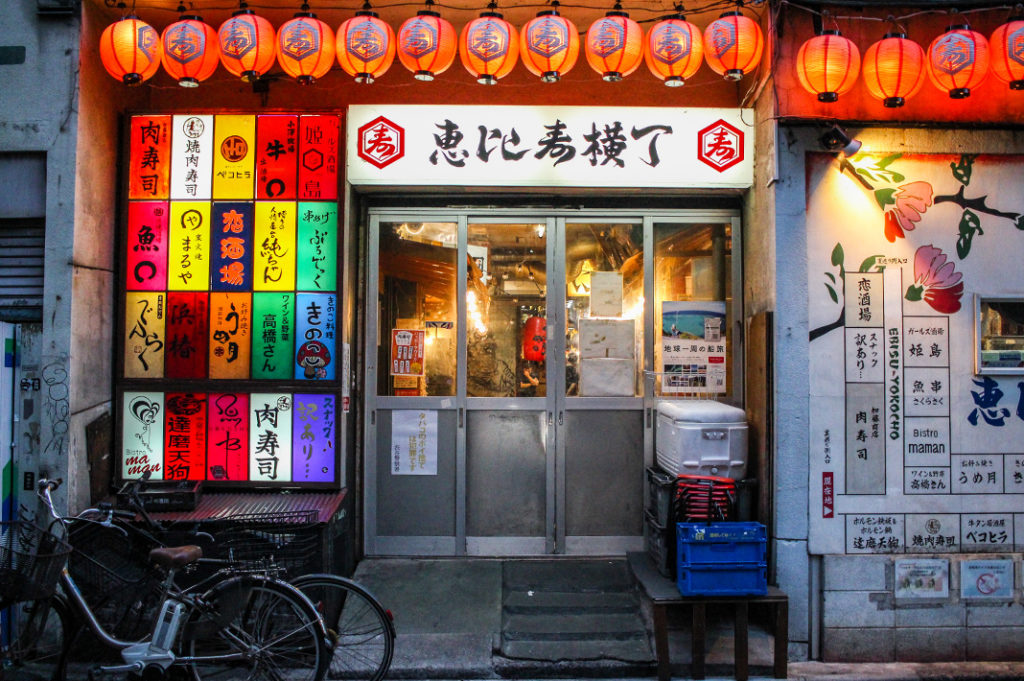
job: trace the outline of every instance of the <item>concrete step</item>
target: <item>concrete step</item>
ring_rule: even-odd
[[[633,592],[616,592],[594,593],[541,591],[516,591],[506,592],[503,603],[504,611],[508,613],[548,613],[568,611],[599,613],[636,613],[638,608],[638,600]]]
[[[556,559],[554,560],[525,560],[507,561],[503,566],[503,585],[506,590],[539,590],[569,592],[594,592],[627,590],[633,585],[625,560],[617,559]]]
[[[650,663],[653,658],[646,641],[628,640],[621,641],[511,641],[506,644],[502,652],[508,658],[531,660],[542,660],[555,663],[572,661],[597,660],[621,661],[639,663]]]
[[[575,640],[618,641],[634,639],[646,639],[647,635],[642,622],[637,613],[623,614],[580,614],[564,612],[555,614],[517,615],[507,615],[503,620],[502,636],[504,640],[564,641]]]

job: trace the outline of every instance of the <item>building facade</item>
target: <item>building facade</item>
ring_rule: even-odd
[[[932,3],[835,3],[825,8],[762,1],[739,9],[760,24],[767,43],[758,68],[729,81],[705,65],[680,88],[667,88],[644,67],[617,82],[605,80],[583,57],[556,82],[544,83],[522,66],[484,86],[458,63],[426,82],[397,63],[370,83],[358,83],[337,65],[311,85],[299,85],[276,65],[253,84],[219,70],[196,88],[180,88],[164,70],[136,88],[111,79],[100,61],[101,35],[122,13],[93,0],[57,8],[42,0],[16,0],[0,22],[0,172],[10,192],[0,215],[8,239],[44,228],[43,249],[24,256],[44,272],[41,284],[11,293],[3,310],[20,358],[11,362],[12,490],[45,473],[65,476],[68,505],[79,508],[145,469],[166,480],[200,480],[212,490],[344,490],[349,532],[362,555],[617,555],[644,548],[644,469],[655,462],[659,403],[711,398],[746,411],[749,443],[744,478],[757,481],[750,516],[769,526],[771,579],[791,595],[791,660],[1016,660],[1014,641],[1024,625],[1020,571],[1021,414],[1019,233],[1020,95],[994,74],[957,100],[929,81],[900,107],[885,107],[860,81],[829,103],[803,87],[796,72],[802,43],[834,24],[866,54],[887,20],[924,46],[961,21],[988,37],[1007,20],[1003,9],[963,2],[956,17]],[[178,19],[176,5],[160,1],[134,11],[159,32]],[[255,9],[278,28],[299,8],[277,1]],[[625,7],[647,31],[671,8]],[[232,13],[197,2],[191,9],[216,28]],[[311,8],[335,29],[358,8]],[[565,7],[581,34],[605,13]],[[458,32],[485,8],[443,9]],[[517,29],[534,16],[534,8],[499,8]],[[377,10],[394,30],[413,12],[394,6]],[[731,4],[686,17],[704,30]],[[956,42],[947,52],[964,60],[979,54]],[[840,149],[853,137],[864,145],[848,156]]]

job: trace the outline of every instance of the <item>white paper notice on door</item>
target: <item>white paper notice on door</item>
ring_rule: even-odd
[[[390,454],[392,475],[437,475],[437,463],[438,423],[437,412],[432,410],[394,410],[392,414],[392,430]]]

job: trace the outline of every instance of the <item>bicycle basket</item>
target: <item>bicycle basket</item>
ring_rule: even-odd
[[[161,576],[148,561],[149,550],[154,547],[153,543],[131,531],[117,526],[107,527],[94,522],[78,521],[71,528],[69,540],[74,549],[67,564],[70,574],[97,618],[107,631],[121,638],[136,640],[148,633],[156,609],[159,605]]]
[[[210,553],[219,558],[230,559],[243,563],[269,562],[282,569],[288,578],[322,570],[322,528],[318,521],[318,511],[301,510],[267,513],[243,514],[222,518],[210,525],[215,541]]]
[[[16,602],[35,600],[50,597],[54,592],[59,575],[71,548],[68,543],[46,530],[24,521],[0,522],[0,607],[6,607]]]

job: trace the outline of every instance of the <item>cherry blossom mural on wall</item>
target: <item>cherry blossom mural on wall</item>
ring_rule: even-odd
[[[918,301],[923,300],[939,313],[952,314],[960,310],[961,305],[960,300],[964,289],[962,274],[956,271],[955,266],[940,249],[928,244],[918,249],[914,258],[914,284],[908,288],[904,298],[910,301]]]

